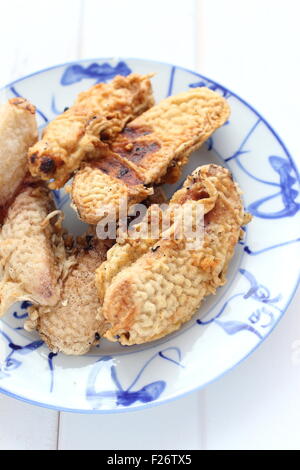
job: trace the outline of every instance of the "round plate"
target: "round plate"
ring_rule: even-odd
[[[37,106],[39,123],[41,127],[71,104],[78,93],[99,82],[110,80],[117,74],[127,75],[131,72],[154,73],[153,84],[156,101],[194,87],[208,86],[228,99],[232,111],[229,121],[190,159],[181,181],[199,165],[212,162],[229,167],[244,192],[245,207],[253,216],[253,222],[248,226],[244,239],[238,246],[228,274],[228,283],[213,296],[208,298],[194,318],[178,332],[161,340],[142,346],[124,347],[103,341],[86,356],[76,357],[50,354],[37,335],[27,333],[22,329],[28,303],[17,305],[0,321],[0,388],[2,392],[31,403],[61,410],[84,412],[119,412],[144,408],[174,399],[204,386],[222,375],[246,358],[269,334],[282,316],[294,295],[299,280],[299,204],[297,200],[299,189],[299,176],[290,155],[281,140],[267,122],[246,102],[219,84],[194,72],[168,64],[134,59],[98,59],[57,66],[18,80],[0,91],[0,102],[15,96],[24,96]],[[54,191],[57,205],[67,213],[65,224],[74,233],[82,233],[85,228],[69,207],[69,198],[63,191]],[[179,187],[167,187],[169,196]]]

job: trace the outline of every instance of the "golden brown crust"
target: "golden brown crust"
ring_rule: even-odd
[[[190,154],[201,146],[210,136],[214,131],[225,123],[229,116],[230,112],[229,106],[226,100],[218,94],[207,88],[200,87],[169,97],[147,111],[130,123],[114,141],[111,146],[113,151],[134,164],[143,175],[146,184],[160,181],[165,174],[171,163],[176,162],[179,167],[185,164]]]
[[[38,133],[35,115],[35,107],[26,100],[22,98],[14,98],[4,105],[0,105],[0,212],[7,210],[18,188],[22,182],[27,172],[27,154],[29,147],[33,145],[37,139]]]
[[[112,247],[107,254],[107,259],[96,271],[95,277],[96,279],[96,285],[101,304],[102,306],[106,291],[115,276],[123,270],[131,265],[158,243],[157,238],[145,237],[142,233],[141,227],[146,224],[150,235],[150,224],[156,222],[159,228],[158,238],[160,237],[162,232],[161,219],[162,212],[159,205],[167,202],[164,194],[160,188],[156,188],[154,195],[145,200],[146,205],[149,205],[146,213],[141,223],[137,225],[135,224],[131,229],[129,228],[128,234]],[[189,181],[190,176],[185,183],[189,182],[189,189],[185,187],[175,193],[169,203],[169,208],[173,203],[179,205],[189,200],[192,200],[193,195],[197,188],[195,183]],[[210,188],[212,193],[210,198],[205,200],[206,206],[210,200],[209,208],[203,210],[206,212],[214,205],[216,197],[216,192],[214,193],[212,188]],[[135,230],[135,239],[132,235],[131,230]]]
[[[89,224],[97,224],[104,214],[104,209],[107,208],[107,212],[112,213],[115,208],[117,215],[118,213],[120,200],[123,198],[127,200],[129,206],[136,203],[152,194],[153,190],[145,187],[140,181],[138,177],[133,171],[129,169],[126,175],[126,184],[123,177],[112,176],[103,171],[97,164],[85,164],[79,172],[75,175],[72,185],[72,206],[77,213],[80,219]],[[106,164],[103,160],[101,163]]]
[[[16,97],[9,100],[9,102],[10,104],[18,107],[18,109],[20,109],[25,110],[29,112],[33,115],[35,115],[36,109],[34,105],[33,105],[24,98],[20,97]]]
[[[233,181],[229,171],[215,165],[207,165],[197,169],[186,182],[183,189],[174,195],[172,202],[184,205],[188,200],[204,206],[205,220],[204,240],[200,249],[189,250],[186,239],[178,240],[161,239],[149,249],[144,243],[144,252],[136,256],[134,251],[127,247],[127,259],[124,258],[124,247],[114,246],[108,254],[108,261],[97,270],[96,282],[98,288],[102,293],[103,304],[101,311],[110,326],[104,337],[112,341],[119,341],[125,345],[139,344],[160,338],[178,329],[185,322],[189,320],[199,307],[204,297],[215,292],[217,288],[227,282],[225,277],[228,265],[238,241],[241,227],[244,222],[244,213],[239,189]]]
[[[25,322],[25,327],[28,331],[37,329],[41,337],[46,343],[51,351],[55,352],[62,352],[69,355],[81,355],[87,353],[92,346],[98,343],[103,331],[103,318],[96,318],[97,312],[99,308],[99,301],[95,287],[94,276],[95,269],[104,261],[109,245],[97,239],[92,235],[88,233],[78,253],[71,261],[73,265],[69,270],[68,274],[63,283],[60,300],[55,307],[34,307],[30,309],[29,316],[29,320]]]
[[[149,188],[156,184],[164,182],[174,183],[180,176],[182,166],[186,163],[190,154],[201,146],[210,135],[228,119],[229,113],[229,106],[224,98],[207,88],[195,88],[195,89],[167,98],[141,115],[129,124],[110,145],[110,150],[104,149],[99,151],[99,158],[114,158],[123,161],[123,167],[135,172],[141,182]],[[95,223],[101,219],[96,213],[102,203],[103,195],[107,195],[105,177],[102,182],[99,174],[101,170],[88,164],[75,175],[72,191],[73,205],[77,206],[81,219],[88,223]],[[114,188],[114,204],[126,194],[134,189],[134,198],[129,197],[128,205],[142,201],[146,196],[142,185],[131,186],[121,177],[119,186]],[[84,188],[92,187],[88,194]],[[103,202],[107,204],[107,197]],[[112,176],[109,170],[107,175]]]
[[[92,157],[99,147],[106,147],[105,142],[113,138],[122,130],[126,123],[134,118],[153,105],[153,100],[151,83],[148,77],[137,74],[132,74],[126,77],[116,76],[112,82],[105,84],[101,83],[80,94],[72,107],[52,121],[45,129],[42,140],[31,148],[28,155],[29,167],[32,175],[45,180],[54,179],[50,186],[52,188],[61,188],[78,167],[83,159]]]
[[[60,267],[64,259],[65,254],[60,223],[57,219],[54,203],[47,188],[37,184],[27,184],[19,193],[10,207],[1,230],[0,239],[0,262],[3,274],[0,284],[0,316],[4,315],[9,307],[15,302],[21,300],[29,300],[44,305],[55,305],[59,299],[60,291],[59,281],[62,271]],[[49,216],[52,212],[54,217]]]

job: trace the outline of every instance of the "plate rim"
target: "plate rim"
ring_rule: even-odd
[[[110,409],[93,409],[67,408],[36,401],[14,393],[0,386],[0,393],[31,405],[62,412],[85,414],[104,414],[127,413],[146,409],[166,404],[187,396],[195,392],[203,389],[209,385],[214,383],[233,370],[241,364],[259,348],[272,333],[286,313],[297,291],[300,284],[300,270],[299,268],[298,278],[294,286],[286,304],[280,315],[272,327],[268,332],[246,355],[233,365],[212,379],[200,385],[180,394],[164,399],[143,404],[138,406]],[[8,83],[0,88],[0,92],[5,90],[22,81],[35,76],[55,69],[73,64],[88,62],[93,62],[117,60],[122,60],[126,61],[131,60],[164,65],[191,73],[205,80],[215,84],[218,87],[227,91],[255,114],[266,126],[271,133],[280,144],[293,167],[300,187],[300,175],[298,167],[287,147],[277,132],[269,123],[260,112],[228,87],[221,84],[217,81],[188,68],[163,61],[133,57],[119,56],[113,56],[111,57],[106,57],[86,58],[69,61],[44,68],[18,78]]]

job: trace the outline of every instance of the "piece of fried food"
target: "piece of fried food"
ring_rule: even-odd
[[[148,75],[131,74],[127,76],[116,76],[112,82],[98,84],[78,96],[73,106],[55,119],[45,129],[42,140],[31,148],[28,155],[29,167],[32,175],[44,180],[55,179],[49,186],[53,189],[62,187],[85,158],[92,158],[97,147],[105,146],[104,142],[114,138],[124,127],[130,121],[153,105],[153,99],[151,83]]]
[[[120,199],[127,195],[129,206],[145,199],[145,188],[142,184],[146,185],[148,193],[153,184],[166,182],[173,183],[179,178],[182,166],[187,163],[188,157],[204,143],[216,129],[225,123],[230,113],[229,105],[223,97],[207,88],[196,88],[189,91],[167,98],[141,115],[129,124],[110,145],[110,150],[100,148],[97,160],[91,164],[87,163],[75,176],[72,188],[73,207],[77,208],[78,215],[83,221],[94,224],[100,220],[99,210],[104,204],[116,207]],[[114,171],[116,165],[112,164],[110,168],[109,162],[117,162],[120,167],[119,171]]]
[[[138,171],[143,175],[145,184],[160,183],[170,166],[175,167],[175,164],[179,167],[187,163],[188,158],[192,152],[196,150],[210,137],[213,132],[227,121],[230,111],[227,101],[217,93],[205,87],[192,89],[174,96],[169,97],[147,111],[130,123],[112,143],[111,148],[118,155],[135,165]]]
[[[103,305],[105,294],[107,289],[116,275],[124,269],[129,267],[151,249],[158,249],[153,245],[158,245],[158,241],[162,236],[163,231],[162,224],[162,211],[159,205],[167,202],[162,193],[161,197],[157,196],[153,203],[148,209],[141,223],[128,228],[126,233],[121,238],[120,242],[116,243],[107,253],[107,261],[96,270],[96,284],[101,305]],[[170,223],[173,224],[174,215],[170,210],[173,205],[182,206],[186,203],[190,203],[201,196],[206,196],[202,199],[203,215],[207,214],[214,207],[218,194],[216,188],[208,179],[199,183],[190,176],[186,181],[182,189],[177,191],[169,202],[169,211]],[[155,233],[156,237],[151,237],[151,224],[155,224],[158,229]],[[142,225],[146,225],[147,237],[142,229]],[[134,236],[132,233],[133,229],[135,232]]]
[[[29,147],[33,145],[36,141],[38,136],[37,126],[35,116],[35,107],[23,98],[13,98],[7,103],[0,106],[0,209],[1,213],[6,210],[18,188],[24,178],[27,171],[27,154]]]
[[[156,250],[154,246],[162,236],[163,231],[161,219],[162,219],[162,211],[159,205],[167,203],[163,193],[160,197],[157,193],[152,205],[148,209],[141,223],[128,228],[121,240],[110,249],[107,254],[107,261],[96,270],[96,284],[101,305],[103,305],[105,294],[107,289],[116,275],[126,268],[130,266],[136,261],[149,251],[152,247]],[[203,180],[200,183],[195,180],[192,174],[186,181],[182,189],[177,191],[169,202],[170,223],[173,224],[174,215],[170,210],[173,205],[182,206],[186,203],[190,203],[195,199],[202,197],[203,215],[207,214],[214,207],[218,194],[216,189],[209,179]],[[151,237],[151,224],[155,224],[159,231],[155,233],[156,237]],[[141,228],[145,223],[147,237]],[[133,229],[135,232],[134,236],[132,233]]]
[[[145,187],[139,175],[115,155],[111,154],[89,163],[85,163],[80,171],[75,175],[72,185],[72,205],[81,220],[90,224],[97,224],[106,213],[113,213],[113,209],[118,217],[119,214],[120,202],[122,199],[127,201],[128,206],[135,204],[153,194],[153,189]]]
[[[81,355],[87,353],[92,346],[98,343],[103,331],[103,318],[97,319],[96,317],[99,306],[99,300],[96,289],[94,276],[95,270],[106,258],[106,253],[111,244],[97,239],[92,235],[88,234],[77,254],[73,265],[64,281],[60,301],[55,307],[32,307],[29,311],[29,319],[25,324],[25,329],[29,331],[37,329],[41,337],[46,343],[51,351],[56,352],[62,352],[68,355]]]
[[[143,200],[145,204],[161,203],[166,201],[161,191],[158,187],[148,188],[144,186],[140,178],[133,169],[127,166],[113,154],[111,154],[100,159],[87,164],[83,164],[82,169],[78,172],[73,181],[72,188],[72,206],[82,220],[87,221],[91,224],[96,225],[99,221],[104,213],[111,213],[113,209],[118,217],[120,206],[120,200],[124,199],[129,207]]]
[[[162,238],[154,244],[150,243],[150,248],[144,242],[144,248],[136,257],[136,252],[127,245],[125,257],[124,252],[125,248],[116,246],[108,254],[108,261],[97,270],[96,284],[103,302],[100,313],[107,321],[109,326],[105,334],[107,339],[126,345],[140,344],[158,339],[178,329],[194,315],[205,296],[215,293],[217,288],[225,283],[228,265],[240,236],[241,227],[246,220],[240,194],[240,190],[227,169],[213,165],[207,165],[197,169],[186,181],[183,188],[174,195],[172,203],[185,205],[189,200],[194,204],[204,204],[204,236],[201,248],[194,250],[188,249],[187,240],[183,238],[179,240]]]
[[[55,211],[55,206],[48,189],[37,183],[24,183],[24,187],[19,189],[19,193],[8,210],[0,235],[0,265],[2,269],[2,278],[0,282],[0,317],[4,315],[9,307],[17,301],[26,300],[43,305],[54,305],[58,302],[60,295],[60,284],[59,280],[62,274],[62,270],[65,254],[60,220],[56,220],[59,211]]]

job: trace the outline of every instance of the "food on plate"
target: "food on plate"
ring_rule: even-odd
[[[141,229],[144,223],[149,228],[151,223],[156,222],[159,230],[159,236],[161,233],[161,224],[162,204],[166,205],[167,201],[165,194],[160,187],[156,187],[153,195],[144,201],[145,207],[148,208],[140,223],[134,223],[133,226],[125,226],[126,233],[122,234],[118,231],[118,242],[107,252],[107,258],[102,267],[98,267],[96,271],[96,285],[101,304],[103,304],[104,296],[107,287],[116,274],[139,258],[151,248],[156,243],[157,239],[150,236],[146,236],[142,233]],[[131,233],[135,230],[135,236]],[[149,229],[148,234],[152,235]],[[170,200],[169,206],[172,205]],[[101,316],[101,308],[100,313]]]
[[[170,203],[184,206],[188,203],[203,205],[204,211],[204,230],[202,246],[196,249],[189,249],[188,238],[164,238],[164,233],[159,241],[144,241],[139,251],[131,247],[129,242],[125,247],[116,245],[108,254],[108,261],[102,264],[96,273],[96,283],[102,304],[101,312],[108,324],[108,328],[104,336],[111,341],[118,341],[124,345],[140,344],[158,339],[180,328],[182,324],[190,320],[206,296],[215,293],[218,287],[225,284],[228,265],[234,253],[234,249],[240,237],[242,225],[247,221],[241,199],[241,192],[227,169],[214,165],[207,165],[197,168],[186,181],[183,188],[174,195]]]
[[[0,317],[4,315],[9,307],[17,301],[24,300],[35,302],[42,305],[55,305],[60,297],[60,281],[65,252],[59,215],[59,211],[55,211],[55,206],[49,191],[39,183],[25,182],[9,208],[0,233],[0,268],[2,272],[2,277],[0,283]]]
[[[145,184],[158,183],[163,181],[168,169],[186,164],[191,153],[199,148],[210,136],[213,132],[227,121],[230,111],[227,101],[217,93],[205,87],[199,87],[167,98],[145,112],[130,123],[126,127],[111,144],[111,149],[128,162],[132,163],[143,176]]]
[[[15,98],[0,106],[0,217],[2,223],[5,212],[22,182],[28,169],[27,166],[27,153],[29,148],[37,141],[38,133],[35,115],[35,107],[26,100],[22,98]]]
[[[52,189],[62,187],[78,167],[83,159],[92,158],[99,147],[106,147],[106,142],[114,138],[124,127],[130,121],[153,105],[153,99],[151,83],[148,75],[131,74],[126,77],[117,75],[110,83],[99,83],[88,90],[79,94],[73,106],[60,115],[49,124],[44,131],[43,138],[30,149],[28,156],[29,167],[32,175],[44,180],[54,180],[49,184]]]
[[[162,202],[158,201],[149,206],[145,215],[140,223],[124,228],[128,231],[118,236],[118,242],[107,252],[107,259],[102,265],[97,268],[95,280],[101,305],[103,305],[104,297],[107,289],[115,276],[125,268],[132,264],[151,249],[161,236],[162,229],[161,222],[162,212],[159,206]],[[151,237],[151,223],[157,223],[158,231],[158,236]],[[145,223],[147,230],[147,234],[142,232],[142,227]],[[102,317],[102,310],[100,309],[100,314]],[[171,200],[168,206],[171,207]],[[132,234],[134,229],[135,235]]]
[[[29,308],[29,319],[25,324],[25,330],[37,330],[52,352],[62,352],[68,355],[81,355],[87,353],[92,346],[98,343],[103,331],[103,319],[96,318],[99,302],[95,285],[94,276],[95,269],[105,260],[107,251],[111,244],[97,239],[91,231],[83,238],[76,255],[71,254],[72,264],[63,283],[60,300],[56,306],[50,307],[42,306]]]
[[[49,124],[38,142],[34,107],[23,98],[17,98],[0,107],[0,268],[2,276],[0,282],[0,317],[18,300],[32,301],[25,324],[26,331],[37,331],[53,353],[61,352],[70,355],[83,355],[103,337],[123,345],[141,344],[161,338],[177,330],[194,315],[205,297],[216,292],[217,288],[225,284],[227,268],[241,234],[241,227],[250,220],[244,211],[239,188],[226,168],[211,164],[197,168],[167,204],[161,185],[176,182],[191,153],[197,149],[229,118],[230,110],[227,101],[217,93],[205,87],[195,88],[164,100],[154,106],[150,75],[132,74],[126,77],[118,76],[108,84],[99,84],[80,94],[73,105]],[[56,209],[50,189],[61,188],[74,174],[72,185],[68,186],[73,207],[82,221],[94,225],[112,213],[116,216],[114,236],[109,240],[100,239],[102,226],[91,226],[75,245],[73,237],[62,228],[63,212]],[[180,231],[178,215],[189,221],[191,232]],[[142,201],[145,207],[137,209],[140,213],[139,222],[133,223],[134,205]],[[197,244],[191,243],[191,236],[201,228],[202,239]],[[120,207],[125,201],[129,210],[120,217]],[[169,226],[164,225],[166,215]],[[190,209],[186,219],[186,208]]]
[[[215,130],[226,122],[230,113],[229,105],[225,99],[215,92],[207,88],[203,87],[193,89],[168,98],[151,108],[129,123],[119,135],[105,148],[99,148],[97,157],[94,161],[85,163],[84,167],[75,175],[72,187],[72,195],[73,205],[81,219],[87,223],[96,224],[103,216],[102,207],[109,205],[113,209],[118,210],[120,199],[127,197],[129,206],[145,199],[153,189],[153,185],[168,182],[175,182],[180,176],[182,166],[186,164],[191,153],[199,148],[210,136]]]
[[[144,186],[142,180],[135,170],[130,167],[111,152],[110,155],[102,157],[90,163],[85,163],[82,168],[75,176],[72,185],[72,206],[81,220],[90,224],[97,224],[106,213],[115,210],[117,215],[119,212],[120,200],[127,200],[129,206],[139,202],[144,199],[153,194],[153,190]]]

